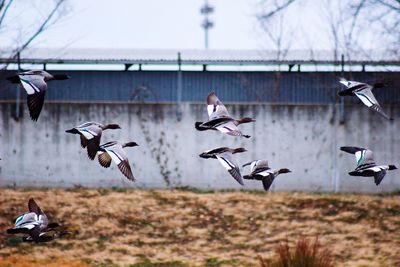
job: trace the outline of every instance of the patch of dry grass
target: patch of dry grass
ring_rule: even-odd
[[[322,248],[317,236],[313,242],[306,238],[303,237],[299,239],[294,247],[289,246],[288,242],[281,243],[276,246],[275,251],[276,255],[271,259],[266,260],[260,256],[259,258],[261,267],[327,267],[333,267],[334,265],[332,258],[329,252],[326,248]]]
[[[289,244],[294,244],[301,236],[310,237],[319,236],[320,243],[329,249],[337,266],[400,266],[400,196],[344,195],[294,193],[213,192],[204,193],[181,190],[90,190],[83,189],[71,190],[52,189],[48,190],[22,190],[0,189],[0,266],[37,266],[43,261],[57,266],[255,266],[259,264],[257,256],[261,254],[264,258],[273,257],[275,247],[279,242],[288,240]],[[70,230],[77,231],[74,235],[68,238],[40,245],[22,244],[4,233],[17,215],[26,210],[26,204],[29,197],[34,197],[52,220],[67,224]],[[19,265],[14,261],[17,257]]]

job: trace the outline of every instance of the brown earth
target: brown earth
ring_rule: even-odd
[[[274,246],[288,239],[289,244],[293,244],[302,236],[313,237],[318,235],[321,244],[330,252],[338,266],[400,266],[400,195],[315,194],[297,193],[233,192],[201,192],[194,190],[95,190],[78,189],[70,190],[53,189],[49,190],[32,189],[0,189],[0,266],[190,266],[258,266],[257,255],[267,258],[274,256]],[[5,230],[12,226],[12,220],[27,209],[27,200],[33,196],[38,204],[44,209],[51,221],[64,223],[74,233],[69,237],[38,245],[20,242],[21,239],[5,234]]]

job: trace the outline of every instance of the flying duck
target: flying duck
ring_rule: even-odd
[[[357,168],[353,171],[349,172],[349,175],[353,176],[374,177],[375,184],[378,185],[380,184],[386,174],[386,170],[393,170],[398,168],[394,165],[377,165],[373,158],[373,152],[368,149],[356,147],[341,147],[340,149],[345,152],[355,155],[357,163]]]
[[[226,108],[223,104],[218,98],[215,92],[210,92],[207,97],[207,109],[209,117],[209,121],[205,122],[195,122],[195,128],[200,131],[211,130],[217,130],[226,134],[234,136],[242,136],[246,138],[250,138],[250,135],[245,135],[239,130],[237,126],[244,123],[254,122],[256,120],[251,118],[246,117],[238,120],[232,118],[229,114]]]
[[[354,81],[348,81],[342,78],[340,82],[348,88],[340,91],[338,93],[339,96],[350,96],[355,95],[368,107],[378,113],[385,118],[389,120],[394,120],[388,116],[382,109],[372,92],[372,89],[376,88],[380,88],[384,86],[382,83],[377,83],[372,86],[368,84]]]
[[[41,70],[32,70],[24,72],[18,74],[7,78],[10,82],[17,84],[21,83],[23,87],[27,93],[27,103],[31,119],[34,121],[37,121],[43,106],[45,95],[47,88],[47,82],[54,80],[65,80],[70,78],[64,74],[60,74],[52,75],[45,71]]]
[[[250,169],[251,173],[248,175],[243,176],[244,179],[255,180],[261,180],[265,191],[268,191],[272,184],[275,178],[280,174],[284,173],[288,173],[292,172],[290,170],[286,168],[282,168],[278,170],[272,170],[268,165],[268,161],[266,160],[254,160],[254,161],[244,164],[243,167],[250,165]]]
[[[217,159],[222,165],[222,166],[226,168],[231,175],[239,184],[244,185],[242,177],[240,173],[239,167],[237,163],[233,160],[232,154],[239,153],[247,151],[247,150],[243,148],[239,148],[233,149],[226,147],[222,147],[206,151],[200,154],[199,156],[206,159],[210,158]]]
[[[80,135],[81,144],[82,148],[87,148],[88,157],[92,160],[94,160],[99,149],[100,142],[102,133],[102,131],[109,129],[120,129],[120,126],[117,124],[110,124],[104,125],[97,122],[87,122],[83,124],[69,130],[66,130],[67,133],[76,134]]]
[[[135,142],[130,142],[122,144],[115,141],[111,141],[104,144],[99,147],[99,153],[98,158],[100,165],[106,168],[110,167],[111,161],[113,161],[118,166],[119,170],[123,173],[125,177],[132,181],[136,181],[132,173],[130,165],[126,154],[123,148],[128,147],[133,147],[139,145]]]
[[[23,214],[16,218],[15,223],[15,227],[7,230],[7,234],[21,234],[28,235],[23,238],[23,241],[34,241],[35,243],[42,242],[46,242],[52,240],[56,236],[48,235],[49,231],[52,231],[61,225],[57,223],[48,223],[48,219],[46,215],[36,203],[32,197],[28,202],[28,207],[29,211]]]

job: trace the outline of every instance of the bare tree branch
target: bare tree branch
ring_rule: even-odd
[[[15,54],[11,57],[15,58],[19,52],[20,53],[23,50],[35,39],[43,32],[46,30],[49,25],[48,25],[54,15],[61,5],[65,0],[59,0],[47,17],[44,21],[40,26],[31,36],[23,45],[18,48],[14,50],[13,54]]]
[[[326,27],[327,31],[320,30],[321,40],[330,40],[334,54],[336,60],[341,53],[347,55],[347,58],[355,54],[359,54],[362,50],[367,51],[371,49],[381,50],[391,54],[400,53],[400,49],[399,45],[400,39],[400,0],[352,0],[332,1],[330,0],[318,1],[319,6],[313,5],[313,10],[320,8],[320,12],[314,12],[313,15],[320,17],[314,20],[320,19],[325,24],[317,25],[311,25],[310,20],[303,20],[304,13],[300,9],[293,13],[291,9],[289,13],[292,17],[289,25],[285,25],[284,34],[277,34],[275,29],[280,28],[280,21],[274,19],[279,17],[282,13],[286,11],[295,0],[261,0],[264,10],[257,15],[258,20],[266,35],[276,45],[280,46],[283,40],[279,37],[291,38],[287,33],[295,28],[311,26],[311,30],[315,30],[319,27]],[[312,46],[309,42],[305,42],[304,45]],[[297,18],[293,18],[294,14],[299,14]],[[303,40],[297,40],[298,44]],[[298,4],[299,9],[303,8]],[[297,19],[299,23],[295,24]],[[295,3],[302,2],[300,0]]]
[[[0,27],[2,23],[9,8],[13,2],[13,0],[10,0],[6,6],[5,7],[4,7],[4,3],[5,5],[5,0],[1,2],[0,9],[1,14],[0,21]],[[5,10],[2,10],[3,8],[3,6]]]
[[[347,36],[347,38],[346,45],[350,45],[351,41],[352,41],[354,29],[356,25],[357,20],[362,9],[365,4],[366,0],[361,0],[359,4],[356,6],[351,25],[350,30]]]
[[[396,1],[399,6],[395,6],[391,4],[386,2],[387,1],[380,0],[376,0],[376,2],[380,3],[380,4],[385,6],[393,10],[398,10],[396,11],[400,12],[400,0],[394,0],[395,3]]]
[[[283,4],[281,5],[276,7],[275,9],[271,11],[266,14],[260,16],[259,19],[267,20],[268,19],[275,15],[277,13],[285,9],[292,4],[295,0],[288,0]]]

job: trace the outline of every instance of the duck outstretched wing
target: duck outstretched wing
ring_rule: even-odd
[[[267,191],[269,190],[274,180],[275,176],[272,174],[269,175],[264,177],[263,176],[262,182],[264,190]]]
[[[340,149],[345,152],[349,153],[354,154],[356,158],[357,166],[366,165],[364,164],[372,165],[376,164],[373,157],[373,152],[370,150],[365,148],[355,147],[341,147]]]
[[[376,185],[379,185],[385,176],[386,174],[386,170],[382,169],[381,171],[375,173],[374,176],[374,180]]]
[[[101,166],[105,168],[106,168],[110,167],[112,159],[108,153],[106,152],[100,152],[100,154],[98,156],[98,160]]]
[[[371,89],[373,88],[369,86],[368,88],[358,91],[354,92],[357,97],[368,107],[374,111],[378,113],[385,118],[389,120],[391,120],[391,118],[385,113],[376,99],[373,94]]]
[[[231,153],[227,152],[223,153],[222,153],[216,156],[218,160],[223,166],[239,184],[244,185],[244,183],[241,175],[240,172],[238,164],[234,161]]]
[[[226,108],[223,104],[219,99],[215,93],[216,92],[212,92],[208,94],[207,99],[207,109],[209,117],[209,120],[211,120],[223,117],[230,117],[230,116]]]

